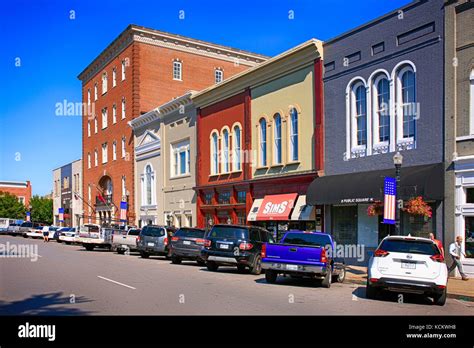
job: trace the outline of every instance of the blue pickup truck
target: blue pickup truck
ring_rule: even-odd
[[[287,274],[293,277],[309,277],[322,279],[322,286],[329,288],[333,281],[343,282],[345,277],[345,266],[343,261],[335,257],[334,244],[330,235],[318,232],[288,231],[278,244],[267,243],[262,246],[261,256],[262,262],[262,267],[265,271],[265,278],[268,283],[275,283],[279,274]]]

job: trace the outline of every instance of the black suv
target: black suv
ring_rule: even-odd
[[[220,265],[227,265],[236,266],[239,271],[243,271],[248,267],[251,273],[257,275],[261,273],[261,249],[263,244],[267,242],[274,243],[273,236],[270,232],[262,228],[253,226],[231,225],[214,225],[206,237],[203,248],[201,251],[201,258],[204,260],[209,271],[216,271]]]

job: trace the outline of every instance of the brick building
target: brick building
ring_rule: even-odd
[[[31,186],[30,181],[0,181],[0,192],[7,192],[18,197],[19,200],[27,207],[28,207],[32,194],[32,190]]]
[[[138,116],[190,90],[200,90],[266,60],[265,56],[133,25],[130,25],[96,58],[77,76],[82,82],[83,101],[85,110],[83,120],[83,172],[84,214],[86,221],[111,223],[118,215],[118,208],[122,200],[128,200],[128,220],[132,223],[136,222],[134,196],[134,144],[132,129],[126,124]]]

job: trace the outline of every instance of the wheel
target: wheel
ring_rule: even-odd
[[[265,274],[265,278],[266,282],[271,284],[276,283],[277,277],[277,272],[270,270],[266,270]]]
[[[140,256],[143,258],[149,258],[149,254],[143,251],[140,251]]]
[[[333,275],[332,279],[332,283],[333,282],[343,283],[345,279],[346,273],[345,266],[341,266],[343,267],[341,268],[338,275]]]
[[[369,280],[367,280],[366,289],[366,298],[371,299],[376,299],[376,298],[378,294],[378,289],[375,288],[369,284]]]
[[[241,273],[245,272],[246,268],[246,266],[241,264],[237,264],[237,269],[239,273]]]
[[[212,261],[208,261],[210,262],[206,262],[206,266],[208,270],[213,272],[217,271],[219,266],[214,262]]]
[[[70,242],[65,242],[66,245],[70,245],[72,243]]]
[[[447,292],[446,287],[441,294],[435,294],[434,297],[434,303],[437,305],[441,306],[445,305],[447,296]]]
[[[174,264],[180,264],[182,260],[178,257],[174,255],[172,256],[171,257],[171,262]]]
[[[93,251],[94,247],[94,245],[89,244],[85,244],[84,246],[87,251]]]
[[[197,263],[199,266],[204,266],[206,264],[204,260],[199,259],[198,258]]]
[[[324,278],[321,283],[323,287],[328,288],[330,288],[331,284],[332,276],[332,271],[331,267],[328,267],[327,272]]]
[[[260,275],[262,270],[261,263],[261,257],[260,255],[256,255],[254,262],[254,264],[250,269],[251,274],[256,275]]]
[[[57,243],[61,243],[61,242],[58,238],[57,241],[56,239]]]
[[[125,251],[124,249],[117,249],[117,253],[122,255],[126,252]]]

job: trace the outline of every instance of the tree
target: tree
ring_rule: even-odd
[[[0,191],[0,217],[6,218],[17,219],[25,219],[26,215],[26,209],[24,205],[20,202],[16,196],[9,193]]]
[[[44,223],[50,225],[53,223],[53,200],[48,198],[41,197],[35,194],[30,200],[31,210],[31,220],[35,222],[39,222]]]

